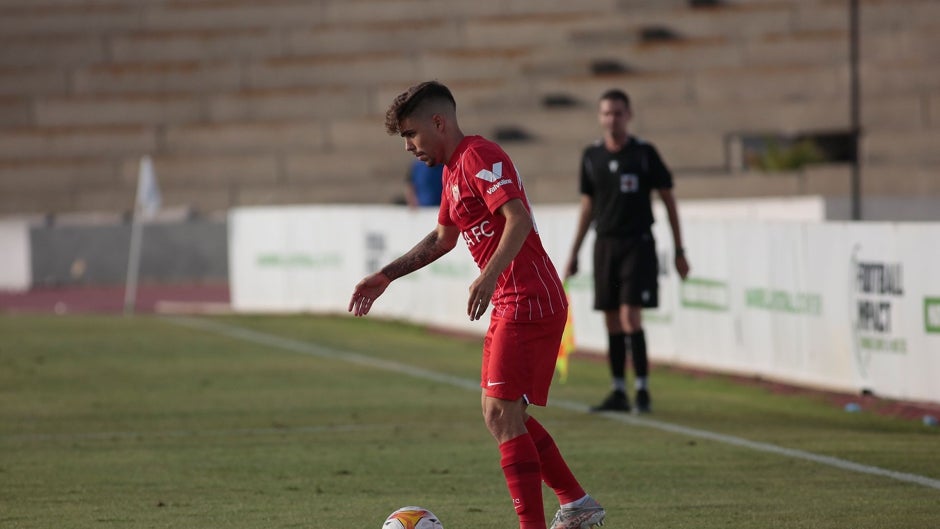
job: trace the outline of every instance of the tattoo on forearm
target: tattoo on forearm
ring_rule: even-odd
[[[415,271],[431,263],[447,253],[447,250],[437,245],[438,237],[436,232],[432,232],[406,253],[383,268],[381,272],[389,278],[393,280]]]

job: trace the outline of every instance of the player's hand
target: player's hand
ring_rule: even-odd
[[[357,316],[363,316],[367,314],[371,308],[372,304],[387,288],[391,281],[385,274],[378,272],[365,278],[356,286],[347,310]]]
[[[495,290],[495,280],[481,275],[470,285],[467,313],[472,321],[480,319],[488,307],[490,301]]]
[[[686,279],[688,275],[690,270],[690,266],[685,256],[683,255],[677,255],[675,259],[675,263],[676,269],[681,279]]]

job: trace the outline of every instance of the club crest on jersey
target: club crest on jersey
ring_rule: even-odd
[[[639,191],[639,177],[635,174],[631,174],[625,173],[620,175],[620,191],[623,193],[631,193]]]
[[[608,165],[610,173],[617,173],[617,172],[619,168],[619,162],[616,160],[610,160]]]

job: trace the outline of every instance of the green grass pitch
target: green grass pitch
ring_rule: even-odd
[[[412,503],[432,509],[449,529],[508,529],[517,526],[500,470],[498,450],[482,424],[477,383],[480,341],[442,336],[411,325],[345,317],[281,316],[240,316],[179,320],[156,317],[56,316],[0,316],[0,526],[4,528],[291,528],[378,529],[388,512]],[[604,363],[573,359],[568,384],[554,386],[549,407],[532,411],[549,428],[582,484],[608,508],[608,528],[926,528],[940,522],[940,431],[914,421],[843,411],[818,397],[780,394],[714,377],[698,378],[675,370],[653,367],[654,413],[649,422],[617,420],[579,410],[596,401],[608,390]],[[924,484],[788,455],[786,449],[923,479]],[[784,449],[779,454],[721,440],[736,439]],[[550,520],[557,506],[546,488],[546,512]],[[689,435],[688,431],[714,433],[723,439]]]

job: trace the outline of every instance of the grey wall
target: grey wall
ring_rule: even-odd
[[[34,226],[30,231],[33,284],[37,286],[66,285],[102,285],[123,284],[126,279],[131,231],[131,224],[95,225]],[[196,220],[145,225],[143,231],[139,281],[143,283],[219,283],[228,281],[227,226],[225,221]]]

